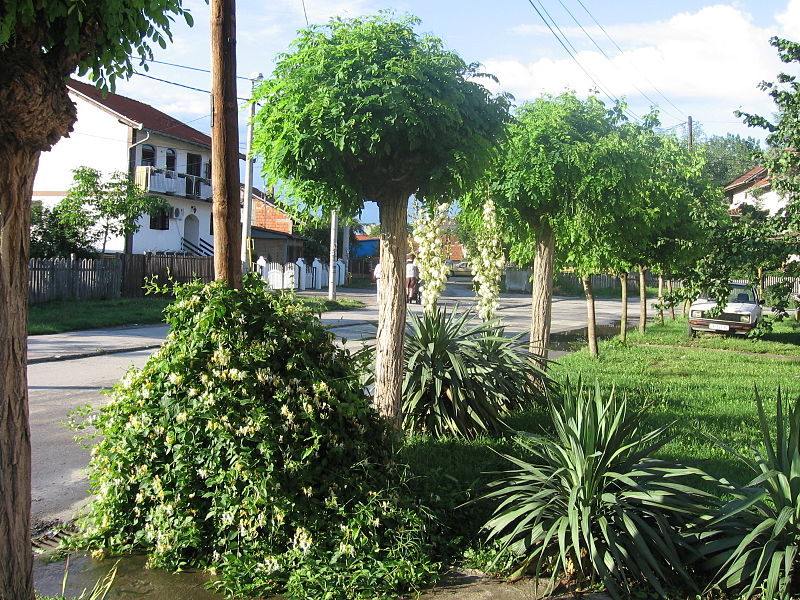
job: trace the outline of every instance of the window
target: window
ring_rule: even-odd
[[[154,213],[150,214],[150,229],[155,230],[169,230],[169,215],[166,210],[162,210]]]
[[[176,171],[176,154],[174,149],[168,148],[165,154],[166,158],[166,162],[165,166],[168,171]]]
[[[152,145],[146,144],[142,146],[141,155],[141,166],[155,166],[155,158],[156,156],[155,149]]]

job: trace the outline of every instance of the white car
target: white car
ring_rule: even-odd
[[[731,283],[728,302],[721,313],[713,317],[706,314],[717,305],[717,301],[708,298],[700,297],[692,303],[689,310],[688,331],[690,337],[694,337],[698,331],[745,335],[755,327],[762,319],[762,307],[763,301],[759,299],[756,289],[747,285]]]

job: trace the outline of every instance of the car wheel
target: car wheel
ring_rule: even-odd
[[[697,336],[697,331],[693,329],[691,323],[688,323],[688,327],[687,334],[689,339],[696,338]]]

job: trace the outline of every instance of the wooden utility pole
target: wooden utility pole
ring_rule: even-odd
[[[693,150],[693,121],[691,116],[688,116],[688,150],[691,151]]]
[[[240,186],[238,162],[239,152],[237,95],[236,88],[236,39],[235,0],[211,0],[211,58],[212,102],[212,176],[215,278],[219,280],[226,280],[232,288],[240,288],[242,283]]]

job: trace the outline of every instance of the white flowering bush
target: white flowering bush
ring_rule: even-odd
[[[413,237],[417,245],[417,251],[416,262],[420,272],[421,288],[421,301],[424,311],[428,312],[435,307],[442,292],[446,286],[448,274],[448,267],[446,261],[448,252],[443,233],[443,226],[451,206],[447,203],[443,203],[430,209],[415,201],[415,218],[413,222]]]
[[[92,451],[89,469],[94,498],[80,522],[80,544],[89,548],[148,552],[151,565],[165,568],[202,567],[217,574],[214,585],[229,596],[282,594],[288,598],[388,598],[403,594],[428,581],[436,569],[428,557],[425,526],[392,463],[386,429],[372,409],[360,383],[358,368],[347,351],[338,347],[318,319],[288,294],[270,291],[258,277],[248,276],[241,291],[220,283],[178,285],[175,302],[166,311],[171,330],[162,348],[139,370],[130,370],[112,392],[108,404],[89,420],[101,437]]]
[[[501,241],[500,229],[497,221],[494,201],[489,197],[484,205],[482,223],[477,236],[477,250],[472,260],[472,268],[474,280],[474,286],[478,297],[477,312],[482,320],[487,321],[493,318],[499,306],[500,280],[506,264]]]

